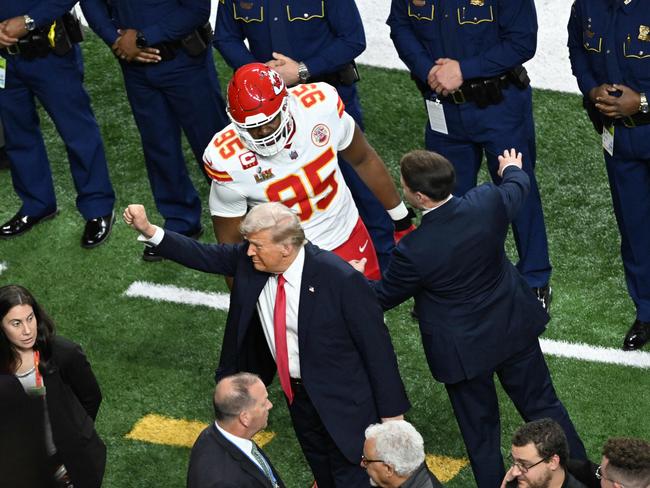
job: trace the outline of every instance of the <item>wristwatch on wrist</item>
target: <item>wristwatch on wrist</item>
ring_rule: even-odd
[[[141,31],[137,31],[135,44],[138,49],[143,49],[149,46],[146,39],[144,35]]]
[[[642,92],[638,95],[640,95],[640,101],[639,112],[643,113],[644,114],[648,114],[650,111],[650,109],[647,98],[645,93]]]
[[[23,17],[24,19],[25,29],[29,32],[33,31],[36,27],[34,19],[33,19],[28,15],[24,15]]]
[[[305,62],[300,62],[298,65],[298,73],[299,79],[301,83],[306,83],[308,80],[310,76],[308,69],[304,63]]]

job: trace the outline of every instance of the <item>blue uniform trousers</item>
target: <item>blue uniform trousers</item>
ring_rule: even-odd
[[[605,160],[616,219],[621,237],[621,252],[628,291],[637,309],[637,319],[643,322],[650,322],[650,139],[642,137],[634,131],[643,131],[643,135],[650,134],[649,125],[630,129],[615,126],[615,158],[605,152]]]
[[[517,217],[513,221],[513,233],[519,256],[517,268],[531,287],[541,287],[549,282],[551,271],[542,205],[534,170],[536,155],[535,132],[532,111],[532,99],[530,87],[523,90],[511,86],[503,90],[505,99],[502,103],[481,109],[472,103],[457,104],[443,102],[448,135],[433,131],[427,120],[425,132],[425,145],[427,149],[440,153],[453,163],[456,173],[456,187],[453,194],[460,197],[477,184],[477,176],[484,153],[492,180],[497,184],[501,181],[497,174],[498,166],[498,156],[506,149],[514,148],[523,153],[523,168],[530,178],[531,186],[529,194]]]
[[[501,430],[498,399],[494,383],[494,372],[490,372],[474,378],[446,386],[447,391],[466,446],[478,488],[498,488],[503,480],[505,473],[501,451]],[[587,459],[585,448],[572,422],[566,409],[556,395],[547,365],[537,340],[532,345],[500,364],[495,370],[501,384],[525,422],[548,417],[558,422],[565,432],[569,446],[571,459]]]
[[[203,171],[202,155],[212,137],[227,124],[224,107],[210,48],[205,54],[197,57],[191,57],[179,49],[174,59],[146,66],[121,63],[127,94],[141,137],[147,171],[154,199],[158,210],[165,220],[164,227],[175,232],[190,234],[196,232],[201,226],[201,201],[187,171],[181,143],[181,129],[185,133],[197,162]]]
[[[393,235],[394,227],[392,221],[383,206],[349,163],[339,156],[339,165],[346,183],[350,190],[362,220],[369,232],[378,257],[380,267],[382,271],[387,268],[394,245],[394,239]],[[350,114],[362,130],[364,129],[361,108],[356,85],[348,86],[337,85],[336,88],[345,106],[346,113]]]
[[[115,197],[110,181],[101,135],[90,105],[90,100],[83,86],[83,62],[80,47],[76,45],[69,53],[61,57],[53,54],[27,61],[20,56],[4,55],[7,60],[6,87],[0,90],[0,114],[4,127],[7,152],[11,161],[11,172],[14,188],[22,202],[19,214],[38,217],[54,212],[57,206],[50,165],[41,132],[34,97],[38,99],[53,121],[65,145],[77,194],[76,205],[83,217],[87,220],[110,214],[113,208]]]

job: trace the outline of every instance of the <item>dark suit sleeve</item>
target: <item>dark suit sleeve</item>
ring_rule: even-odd
[[[395,248],[388,268],[380,281],[370,281],[370,285],[374,290],[381,305],[384,310],[388,310],[393,308],[402,303],[416,294],[420,288],[421,279],[418,270],[418,266],[406,257],[404,244],[402,243]]]
[[[70,343],[65,347],[63,352],[58,359],[58,363],[63,381],[68,384],[79,401],[90,417],[95,421],[102,399],[102,394],[96,378],[86,357],[80,346],[76,344]]]
[[[247,244],[232,245],[228,244],[204,244],[185,236],[166,230],[164,237],[157,249],[162,257],[172,260],[187,267],[200,271],[228,276],[234,276],[237,268],[237,262]]]
[[[377,408],[380,417],[390,417],[400,415],[406,412],[410,406],[399,372],[395,353],[388,330],[384,322],[382,311],[365,278],[359,273],[355,272],[348,278],[343,280],[341,286],[344,319],[366,367]]]
[[[527,174],[521,169],[515,166],[509,166],[504,171],[502,181],[498,188],[505,206],[509,221],[512,221],[518,213],[528,194],[530,187],[530,180]]]

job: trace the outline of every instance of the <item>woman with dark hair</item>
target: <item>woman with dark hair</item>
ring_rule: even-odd
[[[20,383],[26,395],[41,397],[45,406],[44,437],[46,450],[51,460],[55,478],[60,486],[73,486],[77,488],[99,488],[102,483],[106,459],[106,448],[94,429],[94,423],[102,398],[99,386],[88,362],[80,346],[66,339],[56,336],[53,323],[28,290],[18,285],[0,286],[0,373],[14,376],[14,380]]]

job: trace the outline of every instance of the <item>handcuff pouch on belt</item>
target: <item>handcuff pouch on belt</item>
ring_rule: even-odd
[[[79,19],[71,13],[65,13],[62,17],[57,19],[51,24],[34,30],[18,40],[16,44],[6,48],[7,53],[13,55],[19,55],[28,60],[49,56],[50,52],[60,56],[66,55],[72,48],[74,43],[83,42],[83,33]]]
[[[530,82],[526,69],[522,66],[518,66],[501,75],[489,78],[478,78],[465,80],[459,89],[446,96],[441,95],[437,95],[438,99],[451,102],[455,104],[462,104],[468,102],[474,102],[478,108],[484,108],[490,105],[495,105],[503,102],[503,94],[502,90],[511,84],[520,89],[524,89],[529,86]],[[433,96],[433,92],[427,84],[412,75],[411,76],[422,95],[427,99]]]
[[[325,82],[333,86],[351,86],[360,80],[358,69],[355,61],[353,60],[338,71],[324,74],[318,76],[310,77],[308,83]]]
[[[181,40],[163,42],[149,46],[158,50],[162,61],[168,61],[174,59],[178,49],[183,49],[189,56],[194,57],[202,55],[211,44],[213,33],[211,25],[209,22],[195,29],[189,34]]]

